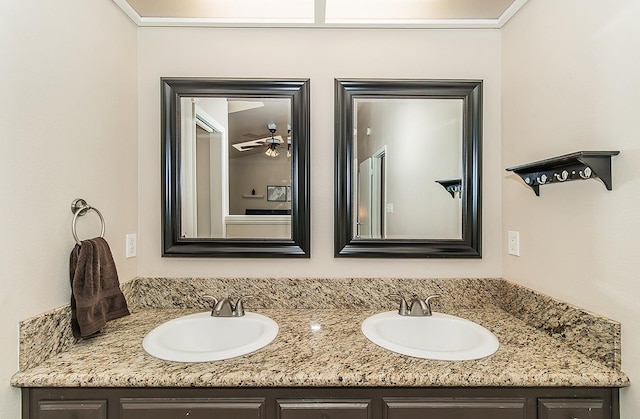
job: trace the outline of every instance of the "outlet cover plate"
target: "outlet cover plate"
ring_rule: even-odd
[[[136,257],[137,253],[137,235],[135,234],[126,234],[126,248],[125,250],[126,254],[126,258],[129,258]]]
[[[508,231],[508,254],[516,256],[520,256],[519,237],[519,232],[515,231]]]

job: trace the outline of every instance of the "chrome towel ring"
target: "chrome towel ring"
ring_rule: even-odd
[[[77,235],[76,228],[76,222],[78,217],[86,214],[90,210],[96,212],[100,219],[101,223],[101,230],[100,237],[104,237],[105,227],[105,222],[103,217],[99,210],[87,204],[87,202],[83,199],[75,199],[71,205],[71,210],[74,214],[72,222],[72,234],[77,244],[81,246],[81,242]]]

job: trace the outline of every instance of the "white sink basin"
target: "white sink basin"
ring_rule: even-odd
[[[400,354],[421,358],[440,360],[470,360],[486,357],[496,352],[499,346],[498,339],[487,329],[471,321],[454,316],[441,313],[435,313],[431,316],[418,317],[414,316],[400,316],[396,311],[377,313],[364,320],[361,327],[363,334],[372,342],[384,348]]]
[[[160,325],[147,334],[143,340],[143,347],[148,354],[164,360],[184,362],[203,362],[227,359],[251,353],[269,344],[276,336],[278,332],[278,326],[276,322],[265,316],[247,311],[243,317],[212,317],[210,312],[205,312],[185,316],[168,321]]]

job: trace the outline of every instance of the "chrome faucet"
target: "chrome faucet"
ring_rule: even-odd
[[[423,300],[417,297],[417,295],[413,295],[410,304],[401,294],[394,294],[389,297],[400,297],[400,304],[398,314],[402,316],[431,316],[432,312],[430,303],[431,299],[436,298],[441,296],[438,294],[432,295]]]
[[[248,298],[252,298],[252,296],[241,296],[236,303],[234,307],[230,296],[226,298],[219,300],[215,297],[206,294],[203,298],[212,300],[212,307],[211,316],[216,317],[240,317],[245,315],[243,301]]]

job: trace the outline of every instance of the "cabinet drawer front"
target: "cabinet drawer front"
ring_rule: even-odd
[[[334,400],[311,400],[305,399],[303,400],[278,400],[278,419],[371,419],[370,400],[355,399]]]
[[[43,400],[38,403],[37,419],[67,419],[71,418],[78,419],[107,419],[107,400],[76,400],[54,401]]]
[[[391,419],[464,419],[526,419],[526,399],[468,398],[422,398],[402,399],[384,398],[384,419]]]
[[[610,419],[610,412],[605,408],[603,399],[539,399],[538,403],[539,419]]]
[[[121,419],[174,419],[178,417],[183,417],[191,419],[264,419],[264,399],[147,399],[130,398],[121,400]]]

